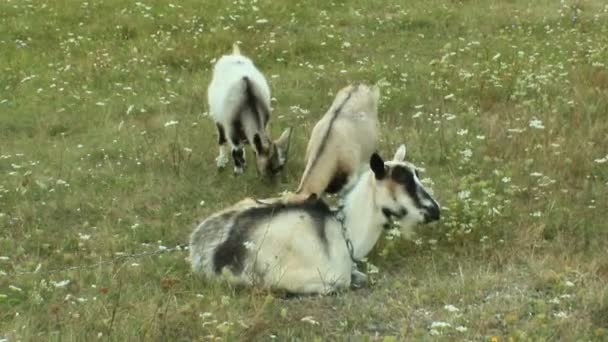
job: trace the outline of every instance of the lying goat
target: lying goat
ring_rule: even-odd
[[[306,167],[295,195],[292,199],[304,199],[313,194],[320,198],[324,192],[335,193],[347,191],[355,183],[359,172],[367,163],[371,155],[377,149],[378,125],[377,111],[379,99],[379,90],[377,86],[370,87],[366,85],[350,86],[340,89],[330,108],[317,124],[313,128],[306,152]]]
[[[352,190],[346,195],[343,207],[334,212],[320,199],[311,199],[297,203],[278,200],[269,204],[252,199],[246,199],[231,207],[210,216],[195,229],[190,238],[190,260],[193,271],[210,277],[226,277],[232,284],[259,285],[298,294],[327,293],[354,285],[365,279],[365,275],[355,270],[354,262],[366,256],[375,245],[383,230],[396,220],[403,225],[412,225],[438,220],[440,213],[438,204],[428,193],[418,179],[416,170],[411,164],[404,162],[405,148],[401,147],[395,155],[394,160],[385,163],[377,153],[372,154],[369,163],[371,170],[362,173]]]
[[[224,168],[229,160],[226,143],[230,143],[235,173],[242,173],[245,165],[245,155],[242,144],[252,144],[256,155],[257,168],[260,173],[274,175],[280,171],[286,162],[291,129],[286,129],[274,143],[269,137],[269,131],[268,124],[271,112],[270,103],[270,89],[264,75],[255,67],[252,60],[240,54],[239,47],[235,43],[232,54],[223,56],[215,63],[212,79],[208,89],[208,99],[210,111],[215,121],[218,133],[219,154],[216,160],[218,168]]]

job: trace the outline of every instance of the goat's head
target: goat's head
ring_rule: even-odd
[[[253,143],[256,156],[256,164],[258,172],[263,175],[275,176],[281,171],[287,160],[289,149],[291,133],[291,128],[287,128],[276,141],[271,141],[257,133],[254,136]]]
[[[370,167],[375,175],[376,183],[376,207],[383,212],[389,223],[394,220],[399,222],[403,230],[420,223],[426,223],[439,220],[440,216],[440,208],[438,203],[429,193],[420,181],[418,171],[414,165],[405,161],[406,145],[401,145],[396,152],[392,161],[384,161],[376,152],[370,157]]]

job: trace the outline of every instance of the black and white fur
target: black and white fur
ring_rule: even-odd
[[[252,144],[256,157],[256,165],[259,173],[274,175],[280,172],[286,162],[291,129],[287,128],[275,142],[270,139],[268,125],[271,113],[270,98],[270,89],[265,77],[256,67],[250,58],[241,55],[238,47],[235,43],[232,54],[222,56],[215,64],[212,79],[208,88],[208,99],[210,111],[216,124],[218,134],[219,154],[216,160],[218,168],[224,168],[229,160],[227,145],[230,144],[235,173],[242,173],[245,166],[245,153],[243,149],[244,144]]]
[[[337,212],[333,211],[320,199],[313,198],[300,202],[284,202],[279,200],[268,203],[248,198],[205,219],[193,232],[190,239],[190,260],[193,271],[209,278],[217,277],[224,278],[235,284],[253,285],[283,290],[298,294],[326,294],[352,285],[352,280],[366,277],[355,269],[353,259],[359,260],[367,255],[377,242],[382,232],[394,220],[411,225],[439,220],[439,206],[418,180],[413,166],[403,161],[405,149],[398,150],[393,160],[385,163],[377,153],[372,154],[369,163],[371,169],[361,174],[353,188],[346,195],[343,208]]]

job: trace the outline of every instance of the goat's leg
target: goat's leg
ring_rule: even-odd
[[[227,164],[229,160],[227,142],[225,130],[223,126],[219,123],[216,123],[218,133],[218,137],[219,153],[215,160],[216,160],[216,164],[218,168],[224,168]]]
[[[351,282],[350,286],[353,288],[358,288],[365,287],[368,283],[368,279],[367,275],[362,272],[361,272],[355,267],[354,266],[351,272]]]
[[[349,275],[329,274],[320,274],[318,269],[310,268],[296,270],[284,273],[279,283],[279,286],[292,293],[305,294],[310,294],[329,295],[337,292],[342,289],[346,289],[350,286],[351,279]]]
[[[234,163],[234,173],[237,174],[242,174],[245,164],[245,152],[243,146],[239,140],[240,139],[232,139],[233,146],[232,147],[232,156]]]

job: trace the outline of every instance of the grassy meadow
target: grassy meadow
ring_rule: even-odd
[[[430,340],[522,341],[527,340],[608,341],[608,5],[603,0],[373,1],[160,1],[5,1],[0,2],[0,341],[69,341],[346,340],[377,341]],[[407,144],[409,160],[427,170],[422,174],[443,207],[441,222],[420,227],[414,239],[383,238],[365,265],[373,283],[367,288],[331,296],[287,299],[262,289],[232,288],[192,276],[183,250],[124,259],[131,253],[152,253],[187,242],[194,225],[205,216],[244,197],[266,198],[296,187],[304,165],[303,154],[311,128],[329,106],[336,91],[351,82],[380,83],[381,154],[389,158],[400,143]],[[248,149],[248,168],[242,177],[216,170],[216,132],[207,111],[206,91],[213,62],[237,42],[267,76],[273,92],[272,135],[294,126],[289,164],[275,183],[259,180]]]

